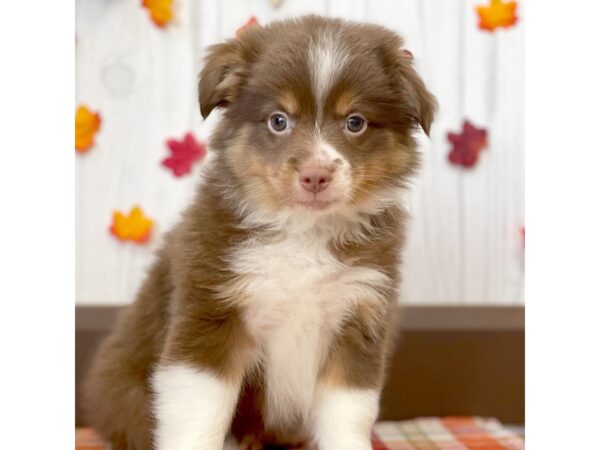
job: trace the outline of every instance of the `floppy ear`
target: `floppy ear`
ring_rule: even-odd
[[[428,90],[420,77],[413,67],[413,61],[412,54],[408,51],[401,48],[403,40],[396,36],[396,39],[391,39],[386,42],[384,53],[384,62],[390,71],[395,82],[399,95],[408,102],[409,114],[422,128],[427,135],[429,135],[430,129],[437,107],[437,102],[435,98]]]
[[[411,114],[420,125],[425,133],[429,136],[431,124],[432,124],[437,107],[437,102],[434,96],[429,92],[421,78],[417,73],[412,66],[412,58],[403,56],[404,64],[400,64],[399,69],[399,74],[403,79],[403,83],[407,97],[409,100],[413,111]]]
[[[226,106],[234,100],[239,95],[246,73],[246,69],[242,56],[241,43],[236,39],[231,39],[225,42],[213,45],[208,50],[208,54],[205,58],[205,63],[200,75],[198,90],[200,109],[202,117],[206,118],[215,107]]]

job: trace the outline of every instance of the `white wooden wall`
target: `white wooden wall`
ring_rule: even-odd
[[[94,148],[84,155],[77,155],[76,169],[77,215],[77,303],[82,304],[123,304],[131,301],[164,231],[171,226],[190,199],[198,177],[197,170],[189,177],[175,178],[159,164],[168,154],[163,142],[169,137],[180,137],[190,129],[201,139],[207,138],[211,123],[202,122],[197,106],[196,80],[206,46],[231,36],[253,14],[261,23],[301,14],[314,13],[380,23],[403,34],[424,79],[441,104],[429,141],[422,138],[424,167],[416,181],[409,202],[413,216],[409,241],[405,252],[403,297],[405,302],[423,304],[514,304],[523,302],[523,252],[519,229],[524,224],[523,85],[523,24],[491,34],[479,31],[474,6],[488,0],[285,0],[278,10],[267,0],[176,0],[176,22],[162,30],[153,25],[137,0],[77,0],[76,100],[100,111],[103,121]],[[446,132],[459,130],[464,118],[488,129],[490,145],[474,169],[466,171],[448,164]],[[114,209],[127,210],[137,203],[156,221],[155,238],[148,247],[119,243],[107,231]]]

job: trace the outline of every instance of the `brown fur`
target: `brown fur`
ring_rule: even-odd
[[[191,207],[184,214],[181,221],[168,236],[134,303],[124,312],[115,329],[99,350],[84,387],[88,415],[93,424],[118,450],[150,450],[153,424],[148,378],[156,365],[182,361],[211,371],[223,379],[245,380],[232,430],[239,440],[249,435],[262,442],[298,441],[308,437],[290,430],[266,430],[262,418],[262,379],[260,371],[246,372],[247,356],[254,343],[244,324],[239,299],[223,299],[224,286],[234,285],[235,277],[228,266],[227,255],[249,236],[260,238],[273,232],[257,226],[253,228],[243,225],[242,202],[275,214],[289,202],[298,167],[308,158],[316,118],[315,103],[308,81],[307,39],[326,27],[340,34],[352,49],[354,62],[333,87],[327,101],[321,131],[329,143],[341,151],[353,167],[353,186],[350,204],[361,205],[385,188],[403,186],[419,164],[412,133],[416,122],[428,133],[436,103],[401,51],[402,39],[382,27],[310,17],[247,29],[236,39],[211,47],[199,84],[200,107],[204,118],[216,107],[225,107],[225,114],[210,143],[217,156]],[[381,388],[395,327],[396,293],[391,289],[383,293],[386,301],[376,307],[366,304],[358,308],[335,338],[330,353],[321,370],[322,380],[331,385]],[[377,268],[398,283],[398,266],[404,238],[404,213],[399,207],[391,207],[366,219],[371,225],[365,239],[332,239],[331,249],[344,264]],[[275,138],[264,125],[270,113],[279,109],[295,117],[298,132],[282,138]],[[370,120],[366,133],[349,141],[338,125],[350,111],[359,111]]]

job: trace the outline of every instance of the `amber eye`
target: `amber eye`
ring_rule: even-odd
[[[268,120],[268,124],[269,128],[273,133],[277,134],[281,134],[287,130],[289,125],[287,116],[283,113],[277,112],[270,115]]]
[[[357,114],[353,114],[348,116],[346,120],[345,127],[347,131],[353,134],[358,134],[362,132],[366,129],[367,123],[366,119],[361,115]]]

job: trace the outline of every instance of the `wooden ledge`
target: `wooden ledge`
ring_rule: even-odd
[[[420,305],[405,305],[403,309],[402,329],[408,331],[432,331],[436,330],[445,331],[450,330],[479,331],[523,330],[525,325],[525,308],[521,306],[476,306],[460,305],[456,306]],[[76,310],[76,329],[84,331],[107,331],[112,327],[116,317],[122,306],[93,306],[77,305]]]

